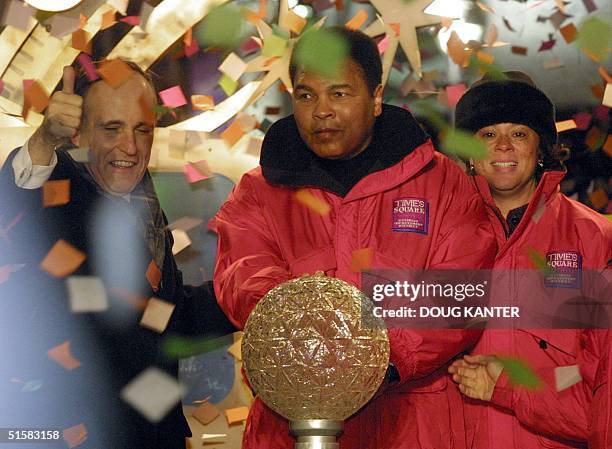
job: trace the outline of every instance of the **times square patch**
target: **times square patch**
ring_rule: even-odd
[[[406,197],[393,200],[393,205],[392,230],[396,232],[413,232],[423,234],[428,234],[429,216],[429,205],[427,200],[423,198]]]
[[[551,271],[546,275],[545,282],[546,287],[559,288],[570,288],[577,289],[581,288],[582,257],[580,253],[573,251],[554,251],[546,253],[546,262]]]

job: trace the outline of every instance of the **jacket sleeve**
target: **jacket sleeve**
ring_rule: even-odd
[[[539,389],[528,389],[512,385],[506,375],[502,375],[496,384],[491,403],[512,411],[520,422],[533,430],[552,437],[578,441],[586,441],[590,433],[595,439],[610,438],[609,421],[607,429],[603,423],[610,417],[605,391],[606,383],[604,379],[607,375],[610,331],[598,329],[588,329],[580,335],[581,349],[577,355],[576,363],[582,379],[569,387],[558,391],[555,370],[560,367],[546,367],[536,371],[542,382]],[[592,447],[609,447],[595,445]]]
[[[491,268],[496,254],[497,246],[494,234],[485,213],[483,201],[466,176],[448,158],[442,157],[437,160],[444,168],[442,176],[444,180],[439,208],[435,218],[439,223],[437,231],[427,268],[431,270],[470,270]],[[390,329],[389,336],[391,347],[391,361],[397,368],[402,382],[426,376],[445,365],[459,354],[470,350],[476,343],[483,331],[470,329],[440,329],[424,330]]]
[[[212,222],[210,227],[218,233],[218,249],[214,277],[214,288],[220,306],[235,326],[239,329],[243,329],[249,314],[260,299],[273,287],[293,277],[286,262],[282,258],[281,251],[268,231],[269,227],[264,217],[262,207],[257,197],[257,193],[250,174],[246,174],[235,188]]]

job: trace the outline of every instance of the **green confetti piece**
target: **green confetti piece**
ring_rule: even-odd
[[[521,386],[525,388],[535,390],[541,388],[542,384],[542,381],[535,371],[525,362],[517,358],[503,357],[497,357],[503,366],[503,368],[508,377],[511,384],[517,386]]]
[[[612,25],[610,22],[604,21],[596,17],[591,17],[583,22],[578,29],[577,39],[574,42],[578,47],[588,51],[600,59],[604,59],[606,53],[612,45]]]
[[[223,90],[226,94],[227,96],[231,96],[236,90],[239,83],[228,76],[224,74],[220,79],[218,83]]]
[[[474,137],[472,133],[457,129],[449,129],[443,133],[442,144],[442,149],[450,153],[455,154],[465,159],[471,158],[476,160],[483,159],[487,154],[487,148],[484,142],[481,141]]]
[[[176,359],[190,357],[196,355],[201,354],[220,349],[228,345],[228,340],[227,336],[215,338],[194,338],[178,336],[167,336],[162,343],[162,351],[169,359]]]
[[[281,37],[274,34],[272,34],[267,37],[264,40],[262,51],[262,55],[268,57],[278,57],[282,56],[284,52],[287,45],[287,40]]]
[[[174,109],[166,107],[162,105],[155,105],[154,110],[157,115],[162,116],[172,111]]]
[[[216,47],[228,49],[236,48],[242,41],[245,34],[243,16],[239,8],[233,5],[222,5],[211,10],[199,26],[195,30],[194,35],[201,47]]]
[[[303,34],[296,46],[294,58],[297,65],[303,67],[304,70],[315,72],[328,77],[334,77],[338,75],[344,64],[349,56],[349,47],[344,38],[337,34],[325,29],[320,29],[316,30],[310,30]]]
[[[532,247],[528,246],[527,251],[529,257],[535,269],[540,270],[544,276],[548,276],[552,275],[556,272],[548,263],[545,257]]]

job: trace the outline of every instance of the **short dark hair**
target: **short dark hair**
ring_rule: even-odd
[[[367,86],[369,91],[373,95],[376,89],[382,82],[382,63],[376,43],[371,38],[361,31],[338,26],[333,26],[325,30],[333,33],[346,40],[349,51],[349,56],[361,69]],[[289,70],[291,81],[294,82],[299,66],[295,58],[296,50],[300,45],[301,38],[295,45],[290,62]]]

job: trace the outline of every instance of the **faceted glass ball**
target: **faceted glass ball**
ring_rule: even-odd
[[[389,343],[384,321],[373,316],[371,301],[355,287],[341,280],[318,274],[288,281],[271,290],[261,299],[248,318],[242,343],[242,358],[249,382],[266,405],[289,420],[324,419],[344,420],[358,410],[375,394],[384,378],[389,360]]]

